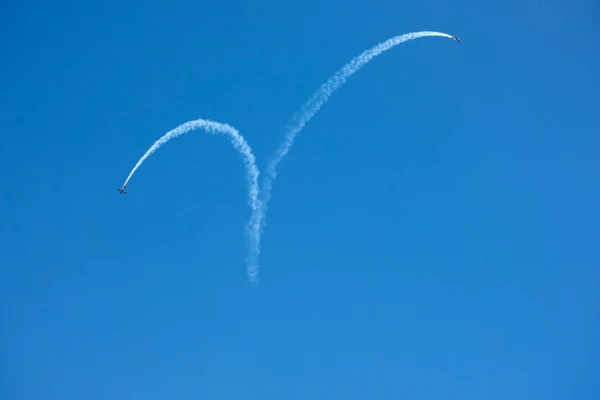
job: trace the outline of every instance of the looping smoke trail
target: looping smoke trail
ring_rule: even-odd
[[[134,167],[127,178],[123,186],[125,187],[135,172],[145,160],[163,145],[169,141],[183,134],[185,134],[197,129],[203,129],[211,134],[224,134],[243,158],[246,171],[246,176],[248,183],[248,190],[249,204],[252,212],[252,216],[246,227],[246,231],[249,236],[249,245],[250,249],[257,248],[259,241],[259,232],[260,222],[262,218],[262,208],[258,198],[259,190],[258,185],[259,171],[256,165],[255,157],[252,152],[251,148],[237,130],[229,125],[208,120],[198,119],[183,124],[168,132],[154,143],[140,159]],[[247,264],[249,279],[256,284],[257,271],[257,267],[253,264]]]
[[[267,204],[271,197],[272,183],[277,174],[276,167],[289,151],[297,135],[328,99],[332,93],[344,84],[348,78],[360,69],[372,59],[384,52],[406,41],[429,36],[436,36],[452,38],[449,34],[431,31],[421,31],[396,36],[376,45],[353,59],[340,69],[310,97],[308,101],[294,114],[285,129],[285,137],[272,160],[268,163],[262,191],[264,196],[260,204],[262,208],[256,210],[256,216],[252,218],[259,223],[257,240],[249,258],[256,264],[260,251],[260,235],[264,226],[263,218],[266,214]]]

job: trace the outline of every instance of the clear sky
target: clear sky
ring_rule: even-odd
[[[338,1],[151,1],[45,2],[7,2],[0,15],[0,135],[0,398],[8,400],[135,399],[600,399],[600,259],[599,252],[600,110],[599,2],[595,1]],[[250,215],[242,160],[226,140],[198,131],[170,142],[146,161],[133,177],[124,196],[117,192],[133,165],[156,139],[183,122],[201,118],[232,124],[247,139],[262,169],[281,141],[286,121],[329,76],[358,53],[393,36],[423,29],[459,35],[461,44],[442,38],[424,38],[404,43],[378,57],[347,81],[299,135],[274,184],[260,256],[260,286],[252,286],[246,277],[244,227]]]

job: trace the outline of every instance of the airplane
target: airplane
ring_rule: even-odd
[[[128,193],[125,191],[125,187],[127,186],[123,186],[122,188],[117,189],[120,193],[121,194]]]
[[[454,36],[452,36],[452,39],[455,40],[460,43],[460,39],[458,37]]]

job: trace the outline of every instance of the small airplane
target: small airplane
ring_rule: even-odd
[[[127,186],[124,186],[122,187],[118,189],[117,189],[120,193],[121,194],[128,193],[125,191],[125,187]]]
[[[460,39],[456,36],[452,36],[452,39],[460,43]]]

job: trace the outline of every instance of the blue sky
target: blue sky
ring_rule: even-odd
[[[13,2],[0,14],[3,61],[0,65],[0,304],[0,398],[7,399],[394,399],[596,399],[600,394],[600,277],[598,196],[600,128],[597,99],[600,82],[598,4],[591,1],[424,2],[372,1],[137,2],[108,0],[103,2]],[[197,131],[161,147],[135,174],[124,197],[116,192],[137,160],[158,137],[183,122],[203,118],[231,124],[249,141],[262,169],[279,144],[286,121],[329,76],[358,53],[390,37],[424,29],[459,35],[461,45],[444,38],[425,38],[404,43],[372,61],[342,86],[300,134],[289,155],[282,161],[272,194],[263,240],[259,287],[246,280],[244,226],[249,217],[242,160],[226,140]]]

